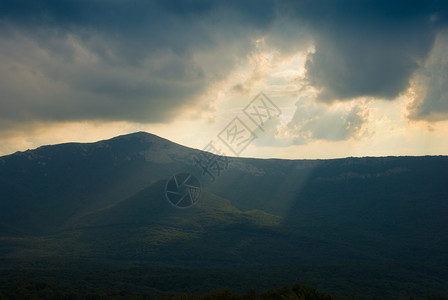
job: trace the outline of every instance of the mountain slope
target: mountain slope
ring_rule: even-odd
[[[184,162],[192,150],[152,135],[144,133],[138,133],[119,137],[110,140],[87,144],[77,144],[73,143],[41,147],[35,150],[20,152],[0,158],[0,186],[2,193],[0,204],[0,221],[26,233],[44,233],[53,232],[66,223],[69,219],[104,207],[120,201],[132,195],[152,182],[172,175],[175,169]]]
[[[141,132],[85,145],[73,143],[43,147],[0,157],[0,252],[3,266],[22,265],[26,268],[43,262],[47,265],[85,265],[87,261],[103,261],[108,265],[151,265],[219,267],[230,266],[249,268],[284,266],[286,281],[301,273],[310,284],[326,283],[340,292],[342,283],[352,282],[355,289],[371,289],[369,281],[375,280],[380,287],[396,281],[397,292],[389,290],[391,297],[406,295],[406,285],[416,290],[412,295],[424,295],[426,287],[448,294],[442,283],[448,281],[448,233],[448,156],[353,158],[326,160],[294,160],[231,158],[228,166],[212,184],[191,159],[200,152],[146,133]],[[203,188],[199,202],[190,209],[176,209],[166,201],[164,192],[167,179],[178,172],[188,172],[197,175]],[[337,278],[332,277],[333,272],[339,272]]]

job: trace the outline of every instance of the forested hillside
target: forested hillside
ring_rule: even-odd
[[[41,277],[59,287],[74,288],[74,282],[111,277],[111,282],[133,282],[144,294],[151,291],[203,293],[226,286],[242,294],[251,286],[259,291],[296,282],[309,285],[336,296],[390,299],[448,294],[448,233],[448,156],[353,158],[326,160],[295,160],[228,158],[228,167],[222,170],[212,182],[193,159],[201,153],[147,133],[136,133],[96,143],[84,144],[73,143],[43,147],[0,157],[0,251],[1,285],[7,290],[17,284],[22,290],[24,279]],[[167,180],[180,172],[196,175],[202,186],[200,197],[195,205],[186,209],[175,208],[166,199]],[[107,284],[98,282],[104,292]],[[148,278],[144,283],[137,278]],[[81,284],[82,290],[90,285]]]

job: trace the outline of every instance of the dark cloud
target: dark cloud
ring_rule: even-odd
[[[316,52],[310,55],[306,66],[308,83],[320,90],[319,99],[328,102],[370,96],[392,99],[408,88],[411,77],[423,64],[433,44],[434,38],[447,21],[444,2],[424,1],[277,1],[273,0],[253,1],[155,0],[151,1],[135,0],[122,1],[114,0],[41,0],[31,1],[11,0],[0,2],[0,119],[22,121],[32,120],[56,121],[75,120],[126,120],[144,122],[164,122],[172,119],[186,107],[198,105],[202,95],[216,83],[227,78],[231,71],[242,62],[253,49],[255,39],[265,37],[267,42],[287,55],[315,43]]]
[[[42,48],[28,35],[16,35],[16,39],[1,43],[8,46],[3,53],[0,63],[1,73],[2,109],[0,113],[1,118],[56,120],[100,119],[119,120],[134,120],[159,122],[170,117],[177,110],[190,103],[194,103],[194,97],[199,95],[206,87],[208,83],[204,71],[190,59],[183,59],[173,53],[153,54],[139,65],[125,64],[118,61],[109,62],[87,47],[74,37],[66,37],[57,41],[58,45],[50,45],[54,49]],[[58,52],[67,48],[71,50]]]
[[[315,40],[315,52],[309,56],[306,66],[308,83],[320,91],[318,99],[329,103],[335,100],[347,100],[364,96],[371,96],[386,99],[394,99],[409,87],[409,82],[414,72],[421,66],[432,47],[435,35],[441,26],[435,17],[439,11],[434,2],[428,1],[386,1],[359,1],[325,2],[321,10],[317,5],[323,1],[314,1],[312,5],[302,7],[302,13],[307,19]]]
[[[270,5],[250,3],[240,4],[236,1],[223,2],[217,1],[41,1],[28,2],[22,1],[5,1],[1,3],[0,16],[2,47],[0,54],[2,73],[1,118],[56,120],[103,119],[149,122],[161,122],[172,119],[177,113],[187,106],[195,105],[202,94],[214,83],[225,78],[235,64],[245,57],[250,50],[254,32],[266,26],[272,18]]]
[[[412,89],[414,93],[414,100],[408,105],[409,117],[414,120],[439,121],[448,119],[448,36],[448,32],[444,32],[438,35],[435,46],[425,64],[416,74],[413,80]]]
[[[360,36],[347,36],[339,35],[339,37],[318,39],[316,43],[316,52],[309,56],[306,65],[308,83],[320,90],[318,100],[329,102],[336,100],[349,100],[364,96],[371,96],[386,99],[394,99],[409,87],[409,81],[414,71],[418,69],[420,64],[429,51],[432,41],[424,41],[418,42],[406,39],[397,45],[392,36],[378,37],[376,38],[370,35],[371,40]],[[413,33],[409,32],[409,37],[412,38]]]

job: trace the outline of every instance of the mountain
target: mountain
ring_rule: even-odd
[[[424,296],[429,293],[448,294],[448,262],[448,156],[402,157],[375,157],[322,160],[296,160],[228,158],[228,168],[207,170],[214,173],[214,182],[194,158],[217,159],[221,158],[176,144],[151,134],[140,132],[94,143],[72,143],[43,147],[0,157],[0,267],[6,271],[19,266],[24,269],[51,268],[72,270],[97,265],[127,268],[181,268],[187,273],[198,267],[203,272],[215,267],[223,271],[218,274],[232,274],[220,281],[240,288],[249,282],[265,285],[276,280],[291,281],[298,279],[326,291],[346,295],[381,295],[382,299],[409,296]],[[197,178],[202,188],[198,202],[190,208],[178,209],[167,201],[165,192],[170,178],[179,173],[191,174]]]

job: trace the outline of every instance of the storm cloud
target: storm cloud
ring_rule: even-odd
[[[414,100],[408,105],[409,117],[414,120],[440,121],[448,119],[448,36],[448,32],[439,33],[434,47],[424,66],[416,73],[412,83],[414,94]]]
[[[272,48],[286,55],[312,45],[316,50],[307,57],[305,78],[307,85],[318,90],[317,100],[327,103],[350,100],[365,96],[392,100],[408,90],[414,74],[425,68],[427,90],[423,100],[415,101],[410,118],[424,118],[432,108],[446,110],[447,102],[443,87],[435,84],[440,77],[446,78],[446,70],[430,71],[431,66],[426,63],[439,33],[446,27],[447,19],[446,6],[442,1],[220,1],[140,1],[73,1],[37,0],[33,1],[0,1],[0,118],[4,124],[35,121],[106,120],[121,120],[147,123],[168,122],[184,110],[190,108],[202,109],[214,99],[204,99],[204,95],[218,83],[226,79],[237,66],[243,64],[253,49],[255,40],[265,38]],[[325,139],[338,139],[356,131],[356,124],[351,130],[328,136],[314,128],[314,136]],[[447,119],[446,113],[436,119]]]
[[[392,100],[407,90],[412,75],[425,61],[433,45],[436,34],[445,24],[446,8],[442,7],[441,2],[421,1],[344,1],[340,2],[332,1],[315,1],[311,2],[299,2],[297,9],[300,13],[299,19],[308,24],[314,38],[315,52],[309,55],[306,65],[308,83],[319,90],[318,100],[326,102],[332,102],[336,100],[350,100],[355,98],[367,96]]]
[[[196,105],[200,96],[214,83],[226,77],[233,67],[250,51],[253,31],[264,28],[269,21],[270,15],[259,9],[249,16],[245,15],[244,7],[228,2],[225,7],[215,2],[125,1],[70,1],[66,2],[48,1],[35,1],[28,5],[23,2],[11,1],[2,4],[0,41],[2,45],[0,52],[2,118],[56,120],[76,120],[89,119],[112,120],[126,120],[146,122],[161,122],[169,120],[187,106]],[[269,13],[270,7],[261,5]]]

